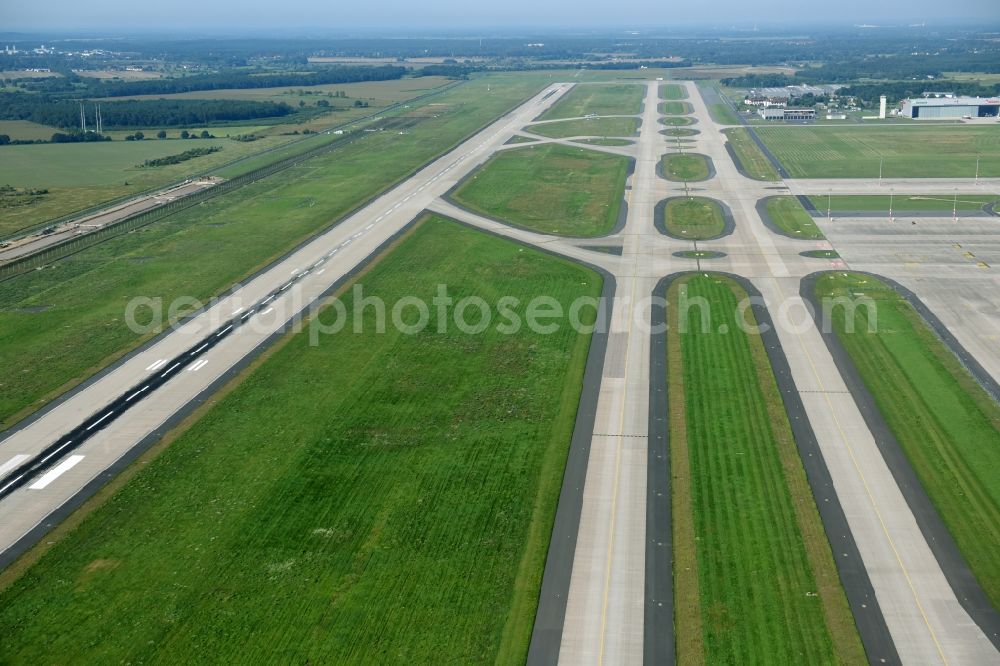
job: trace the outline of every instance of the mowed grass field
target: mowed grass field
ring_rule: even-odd
[[[761,150],[745,128],[729,128],[722,131],[727,137],[729,146],[731,146],[741,167],[748,177],[764,181],[777,181],[780,177],[777,171]]]
[[[711,199],[700,197],[680,197],[671,199],[659,211],[662,215],[662,223],[667,232],[675,237],[693,240],[701,240],[714,238],[722,234],[725,228],[725,220],[724,213],[719,203]]]
[[[659,91],[659,97],[664,100],[682,100],[687,98],[686,88],[680,84],[670,83],[660,84]]]
[[[876,309],[854,308],[853,332],[848,332],[846,310],[835,306],[829,321],[875,399],[880,410],[974,574],[995,606],[1000,606],[1000,569],[997,565],[997,554],[1000,550],[1000,454],[1000,407],[978,384],[920,316],[894,289],[873,277],[851,273],[832,273],[821,276],[816,284],[816,297],[852,299],[857,293],[874,302]],[[875,332],[868,330],[873,316]]]
[[[747,294],[727,277],[701,274],[677,279],[668,290],[668,372],[676,646],[678,663],[734,664],[757,663],[790,664],[861,664],[866,660],[777,386],[760,336],[748,336],[738,325],[737,305]],[[703,327],[700,307],[679,308],[682,296],[707,304],[711,320]]]
[[[681,126],[694,124],[695,120],[692,118],[684,116],[669,116],[658,119],[660,123],[669,126]]]
[[[768,198],[765,209],[770,216],[772,222],[791,236],[809,240],[817,240],[825,238],[810,214],[805,209],[796,197],[788,195],[781,195]]]
[[[559,145],[547,144],[506,150],[493,156],[451,195],[455,201],[476,212],[536,231],[568,236],[599,236],[609,233],[618,220],[629,163],[625,157]]]
[[[403,135],[387,132],[366,133],[358,141],[132,233],[114,239],[41,269],[0,284],[0,426],[6,427],[147,339],[131,333],[123,321],[126,304],[134,297],[162,298],[166,304],[181,296],[207,301],[381,192],[542,88],[537,80],[512,78],[469,81],[434,100],[448,102],[447,110],[425,118]]]
[[[640,113],[645,93],[644,86],[632,84],[581,84],[575,86],[540,116],[540,119],[576,118],[590,114],[605,115],[628,115]]]
[[[1000,202],[1000,195],[974,195],[964,194],[956,196],[943,193],[942,194],[912,195],[895,195],[890,199],[890,195],[839,195],[833,196],[813,195],[809,198],[816,208],[825,212],[828,207],[834,212],[873,211],[884,211],[887,215],[891,203],[893,211],[912,211],[950,213],[955,207],[959,211],[978,211],[988,204]]]
[[[689,114],[693,112],[693,109],[689,103],[680,101],[669,101],[667,102],[662,102],[659,106],[659,112],[664,114],[675,115]]]
[[[523,130],[539,135],[552,138],[565,138],[579,136],[602,137],[630,137],[638,135],[640,120],[636,118],[593,118],[534,124],[526,126]]]
[[[364,334],[353,333],[353,314],[342,332],[310,345],[308,331],[292,337],[153,460],[0,595],[0,653],[5,661],[117,663],[184,662],[196,655],[238,655],[241,661],[264,663],[521,663],[525,657],[566,456],[575,418],[590,338],[565,325],[549,336],[522,328],[512,336],[497,332],[495,324],[479,335],[462,333],[453,325],[443,334],[433,325],[423,333],[376,332],[373,307],[363,314]],[[600,296],[601,277],[586,268],[435,217],[424,223],[361,279],[366,297],[379,296],[391,305],[403,296],[431,299],[442,282],[457,296],[477,295],[494,305],[501,297],[520,298],[519,316],[535,296],[553,297],[566,309],[575,298]]]
[[[661,165],[661,172],[666,179],[679,182],[690,181],[700,181],[708,179],[711,173],[709,158],[704,155],[693,153],[673,153],[662,156]]]
[[[883,178],[916,177],[957,177],[973,179],[976,171],[976,159],[980,157],[980,177],[1000,177],[1000,130],[991,126],[891,126],[869,127],[847,126],[812,126],[778,127],[768,126],[755,129],[759,136],[793,178],[878,178],[879,162],[883,158]]]
[[[95,143],[46,144],[4,146],[0,155],[0,183],[20,187],[43,188],[50,192],[31,205],[0,209],[0,236],[107,201],[178,181],[190,176],[208,171],[224,163],[287,143],[297,137],[274,136],[247,143],[225,139],[161,140],[150,138],[140,141],[115,141]],[[150,168],[140,167],[145,160],[179,154],[191,149],[215,146],[223,150],[172,165]]]

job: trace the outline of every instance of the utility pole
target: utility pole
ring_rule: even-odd
[[[980,159],[981,158],[977,157],[976,162],[975,183],[977,186],[979,183],[979,175],[980,163]]]
[[[955,190],[953,202],[953,222],[957,222],[957,187]]]
[[[880,188],[882,186],[883,168],[883,162],[884,158],[880,155],[879,176],[878,183]]]
[[[832,221],[832,189],[828,191],[828,221]]]
[[[86,120],[84,104],[81,100],[80,105],[81,132],[86,133]]]
[[[894,222],[893,211],[894,190],[890,190],[889,214],[889,219],[890,223]]]

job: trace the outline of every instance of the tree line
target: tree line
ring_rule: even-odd
[[[101,103],[101,113],[103,125],[108,128],[189,126],[221,122],[280,117],[294,113],[293,108],[287,104],[263,101],[223,100],[127,100]],[[47,95],[19,94],[0,95],[0,120],[26,120],[45,125],[67,128],[78,127],[80,120],[79,101],[55,98]],[[88,116],[92,118],[93,103],[86,103]]]

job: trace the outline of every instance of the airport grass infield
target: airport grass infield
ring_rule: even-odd
[[[659,105],[659,112],[663,114],[674,115],[678,115],[689,114],[693,112],[693,109],[689,103],[681,101],[669,101],[663,102]]]
[[[683,292],[688,299],[704,299],[709,308],[668,308],[667,338],[676,646],[678,663],[865,663],[865,656],[766,353],[760,336],[746,334],[738,325],[739,303],[747,293],[730,279],[708,273],[679,278],[668,288],[667,303],[680,304]],[[710,323],[703,329],[701,310],[710,311]],[[687,323],[678,321],[679,312],[689,312]],[[747,323],[753,325],[751,312],[746,309]]]
[[[437,320],[422,333],[408,334],[391,325],[378,334],[374,306],[361,315],[364,333],[354,333],[354,314],[348,314],[345,329],[311,344],[308,331],[288,336],[149,464],[133,469],[134,476],[0,594],[0,621],[4,660],[102,663],[179,662],[196,655],[238,655],[247,662],[348,663],[521,663],[525,658],[567,452],[575,420],[590,337],[565,324],[549,335],[522,326],[514,335],[497,331],[498,314],[483,333],[438,332]],[[530,299],[543,295],[557,300],[566,311],[575,298],[600,296],[602,279],[590,269],[439,218],[430,218],[401,241],[361,279],[366,297],[379,296],[390,306],[402,297],[419,297],[429,304],[443,282],[456,299],[473,294],[495,305],[503,296],[521,299],[511,310],[523,318]],[[351,293],[344,291],[346,313],[354,313]],[[415,322],[418,313],[410,307],[404,321]],[[319,317],[332,322],[332,307]]]
[[[729,128],[722,131],[726,136],[739,164],[746,175],[751,178],[764,181],[779,181],[779,174],[749,134],[748,130],[744,128]]]
[[[760,127],[755,131],[793,178],[878,178],[881,157],[883,178],[946,177],[975,178],[976,160],[980,158],[979,171],[981,177],[1000,177],[1000,132],[993,126],[958,126],[895,125],[870,127],[858,126],[828,126]]]
[[[587,138],[581,139],[576,143],[610,147],[619,147],[630,146],[636,144],[633,140],[617,138]]]
[[[645,93],[645,86],[633,84],[580,84],[575,86],[543,114],[538,119],[578,118],[589,114],[604,115],[630,115],[640,113]]]
[[[536,124],[525,127],[524,131],[551,138],[565,138],[578,136],[599,137],[631,137],[637,135],[640,123],[639,119],[627,117],[628,118],[597,118],[570,120]]]
[[[766,210],[773,223],[792,237],[810,240],[819,240],[825,238],[812,217],[804,208],[796,197],[789,195],[781,195],[768,198],[766,205]]]
[[[205,301],[234,285],[398,181],[539,90],[544,81],[512,78],[473,79],[434,98],[438,111],[414,124],[404,136],[391,132],[366,133],[355,142],[126,235],[120,236],[41,269],[27,273],[0,284],[0,427],[7,427],[148,339],[130,331],[123,319],[127,303],[138,296],[162,300],[165,307],[181,297]]]
[[[661,99],[670,101],[675,100],[682,100],[687,98],[686,88],[680,84],[670,83],[660,84],[659,91],[659,96]]]
[[[943,214],[950,213],[954,208],[958,211],[977,211],[989,204],[1000,202],[1000,195],[975,195],[965,194],[959,195],[942,193],[921,195],[896,195],[891,197],[887,195],[839,195],[833,196],[815,195],[809,196],[810,200],[817,209],[824,212],[829,208],[834,213],[865,212],[883,212],[887,215],[891,204],[893,212],[938,212]]]
[[[715,238],[723,234],[725,227],[725,214],[720,204],[712,199],[701,197],[675,197],[667,201],[665,205],[657,207],[656,214],[662,216],[662,220],[658,220],[669,234],[677,238],[695,240],[703,240]]]
[[[670,126],[681,126],[694,124],[695,120],[693,118],[686,116],[667,116],[659,119],[659,123]]]
[[[450,196],[459,204],[475,212],[538,232],[577,237],[601,236],[610,232],[618,222],[629,164],[628,158],[590,150],[553,144],[504,150],[490,158],[483,167],[463,182]]]
[[[708,159],[705,155],[693,153],[673,153],[662,156],[661,165],[661,171],[663,176],[669,180],[678,182],[691,181],[700,181],[708,179],[712,175]]]
[[[872,301],[876,308],[854,307],[853,332],[847,332],[846,308],[834,307],[830,323],[854,363],[883,416],[980,584],[995,606],[1000,606],[1000,569],[996,566],[1000,543],[1000,447],[1000,406],[985,392],[917,312],[892,287],[870,276],[840,272],[822,275],[815,284],[817,298],[864,298]],[[874,312],[874,331],[868,330]]]

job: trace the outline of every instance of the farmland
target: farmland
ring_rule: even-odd
[[[708,179],[711,175],[710,161],[708,157],[700,154],[690,153],[674,153],[663,156],[661,163],[661,174],[669,180],[678,182],[693,181],[700,181]]]
[[[541,146],[512,149],[498,153],[453,193],[454,200],[473,211],[540,232],[572,236],[597,236],[609,233],[618,220],[629,162],[627,158],[578,148],[550,144]]]
[[[768,198],[766,205],[766,211],[774,224],[790,236],[808,240],[824,239],[824,236],[817,226],[815,222],[795,196],[781,195]]]
[[[661,207],[657,208],[657,225],[661,224],[668,234],[678,238],[697,240],[711,239],[723,234],[725,227],[725,215],[719,203],[711,199],[700,197],[677,197],[669,200]]]
[[[724,132],[739,164],[748,177],[764,181],[775,181],[779,180],[778,172],[756,144],[746,128],[727,128]]]
[[[578,118],[589,114],[604,115],[632,115],[640,112],[645,92],[644,87],[632,84],[588,84],[575,86],[539,117],[546,120],[566,118]]]
[[[833,328],[878,405],[879,409],[983,589],[995,605],[1000,605],[1000,571],[996,566],[996,553],[1000,551],[1000,477],[994,471],[1000,467],[1000,407],[979,385],[921,317],[893,288],[868,275],[838,273],[822,275],[815,285],[817,298],[853,298],[851,294],[862,294],[875,303],[877,320],[874,333],[869,328],[870,309],[857,308],[852,332],[848,332],[844,308],[834,308],[831,317]]]
[[[976,169],[976,159],[980,158],[980,176],[985,177],[1000,177],[1000,134],[995,127],[981,126],[895,126],[870,127],[822,126],[782,127],[761,127],[756,132],[793,178],[878,178],[881,157],[883,177],[961,177],[973,179]]]
[[[552,138],[563,138],[579,136],[606,137],[627,137],[636,136],[641,121],[635,118],[594,118],[590,119],[569,120],[547,123],[534,124],[526,127],[525,131]]]
[[[669,426],[677,651],[678,663],[862,663],[866,661],[774,378],[761,338],[745,334],[737,323],[737,304],[747,293],[727,278],[700,275],[678,279],[668,289],[667,302],[676,305],[681,297],[702,298],[709,304],[710,322],[704,329],[699,315],[686,322],[678,321],[679,311],[699,312],[668,307],[667,339],[670,422]]]
[[[374,655],[396,662],[510,663],[524,661],[590,339],[565,326],[551,336],[535,332],[464,334],[452,325],[447,333],[375,333],[373,310],[366,310],[364,333],[354,333],[350,321],[340,334],[310,346],[308,332],[288,337],[149,464],[136,465],[128,482],[0,595],[0,619],[5,661],[31,660],[43,653],[54,662],[177,662],[196,654],[234,654],[259,662],[369,663]],[[521,298],[520,314],[532,297],[545,294],[567,307],[574,298],[600,294],[601,279],[588,269],[434,217],[404,239],[363,278],[366,293],[392,303],[403,296],[419,296],[429,302],[441,281],[456,292]]]
[[[448,111],[424,118],[404,136],[388,132],[370,133],[354,143],[144,228],[141,232],[121,236],[55,264],[51,269],[24,274],[0,286],[0,423],[7,424],[90,375],[142,341],[120,321],[124,304],[137,293],[169,302],[182,295],[206,301],[328,225],[540,89],[537,81],[510,79],[489,82],[470,81],[437,99],[451,104]],[[490,84],[492,95],[482,94]]]

